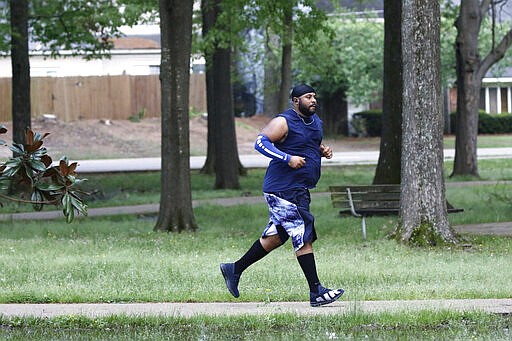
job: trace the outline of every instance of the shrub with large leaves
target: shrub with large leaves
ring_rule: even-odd
[[[52,166],[52,158],[47,154],[47,150],[43,145],[43,139],[50,133],[40,134],[28,129],[26,133],[26,144],[14,144],[8,148],[13,152],[13,157],[0,164],[0,186],[2,190],[8,189],[10,185],[17,189],[21,189],[22,193],[30,195],[30,199],[0,193],[0,198],[18,202],[32,204],[35,210],[41,210],[44,205],[54,205],[62,207],[67,223],[73,222],[76,212],[87,216],[87,206],[82,198],[86,193],[79,190],[76,186],[87,179],[78,179],[75,170],[77,166],[76,162],[70,163],[66,157],[61,158],[57,166]],[[0,134],[4,134],[8,131],[5,126],[0,125]],[[7,146],[6,142],[0,139],[0,145]]]

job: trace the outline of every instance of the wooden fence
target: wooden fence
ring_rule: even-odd
[[[160,117],[160,83],[158,75],[136,76],[123,75],[120,76],[66,77],[34,77],[31,81],[31,114],[33,119],[46,114],[55,114],[60,121],[72,121],[84,119],[126,119],[144,110],[146,117]],[[204,74],[191,74],[190,83],[190,108],[196,111],[206,112],[206,90]],[[11,107],[12,99],[11,78],[0,78],[0,123],[12,120]]]

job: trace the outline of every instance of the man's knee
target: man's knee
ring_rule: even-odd
[[[299,256],[310,253],[313,253],[313,247],[311,242],[305,242],[303,246],[299,249],[296,252],[296,256]]]
[[[283,244],[279,235],[277,234],[275,235],[274,235],[263,237],[260,238],[260,242],[265,251],[269,252]]]

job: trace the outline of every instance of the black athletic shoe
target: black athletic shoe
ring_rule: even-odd
[[[239,274],[235,274],[234,269],[234,263],[221,263],[220,265],[220,269],[225,280],[226,285],[229,291],[235,298],[239,298],[238,284],[240,279],[240,275]]]
[[[318,293],[310,292],[310,304],[312,307],[316,307],[324,305],[329,304],[335,301],[343,295],[344,291],[343,289],[332,290],[319,285],[318,289]]]

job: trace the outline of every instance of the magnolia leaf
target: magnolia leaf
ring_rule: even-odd
[[[77,167],[77,162],[74,162],[70,164],[68,169],[69,169],[68,175],[69,174],[75,174],[75,170]]]
[[[86,181],[88,180],[86,178],[82,179],[79,179],[75,178],[72,182],[73,185],[78,185]]]
[[[26,134],[26,141],[27,145],[32,145],[34,142],[34,133],[31,129],[27,129]]]
[[[20,167],[19,163],[18,165],[13,166],[6,169],[2,174],[3,176],[8,178],[13,176],[19,171]]]
[[[36,183],[36,188],[42,191],[57,191],[63,189],[65,186],[59,184],[47,183],[38,183],[37,185]]]
[[[80,213],[85,216],[87,215],[87,207],[82,201],[78,199],[73,196],[71,196],[71,203],[74,208]]]
[[[46,165],[42,162],[38,160],[31,160],[29,163],[30,167],[35,170],[38,171],[42,172],[46,171]]]
[[[25,150],[29,152],[33,152],[37,150],[43,145],[43,141],[36,141],[31,144],[26,144],[25,146]]]
[[[42,155],[41,158],[41,162],[43,162],[47,169],[50,165],[51,165],[53,161],[51,157],[47,155]]]
[[[59,163],[59,168],[60,172],[63,176],[67,176],[68,175],[68,171],[67,160],[61,159]]]
[[[33,206],[34,210],[39,211],[41,211],[43,207],[43,204],[41,203],[44,199],[44,198],[41,192],[36,189],[36,190],[33,191],[31,197],[31,201],[35,202],[33,204]]]
[[[14,144],[8,148],[15,154],[24,154],[24,149],[23,145],[19,144]]]

